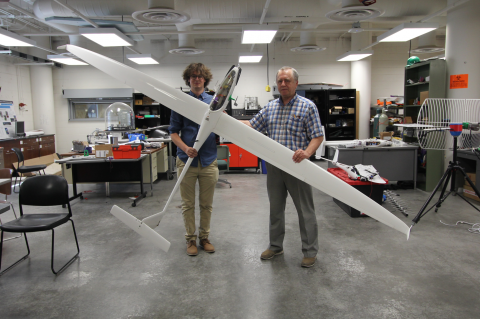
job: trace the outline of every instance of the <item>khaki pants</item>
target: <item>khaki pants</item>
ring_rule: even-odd
[[[182,199],[182,208],[185,228],[186,232],[185,237],[187,241],[196,240],[197,236],[195,234],[196,229],[195,222],[195,190],[197,179],[199,184],[199,200],[200,214],[199,239],[208,238],[210,230],[210,224],[212,209],[214,191],[219,175],[217,159],[213,163],[206,167],[202,167],[199,162],[198,167],[190,166],[180,185],[180,191]],[[178,169],[178,177],[186,164],[177,157],[176,161],[176,165]]]

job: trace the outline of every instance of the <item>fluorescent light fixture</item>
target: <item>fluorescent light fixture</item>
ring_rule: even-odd
[[[88,65],[88,64],[75,58],[69,56],[59,55],[47,55],[47,59],[63,64],[70,65]]]
[[[243,53],[239,53],[239,63],[256,63],[260,62],[263,56],[263,53],[259,52],[241,52]]]
[[[134,41],[115,28],[80,28],[79,30],[80,34],[86,37],[91,40],[104,47],[125,46],[132,46],[134,43]]]
[[[159,64],[158,59],[150,54],[128,54],[126,55],[127,59],[128,59],[138,64]]]
[[[270,43],[273,39],[278,30],[278,26],[268,25],[248,25],[243,28],[242,40],[242,44],[266,43]]]
[[[405,42],[429,32],[433,31],[439,27],[439,24],[435,23],[404,23],[384,33],[377,37],[377,42]]]
[[[36,45],[36,41],[30,39],[9,31],[0,28],[0,45],[7,46],[34,46]]]
[[[0,50],[0,54],[9,54],[13,52],[10,50]]]
[[[275,30],[244,30],[243,33],[242,40],[242,44],[267,43],[270,43],[274,37],[277,31]]]
[[[367,50],[363,51],[349,51],[341,55],[336,58],[337,61],[357,61],[367,57],[373,54],[374,51],[372,50]]]

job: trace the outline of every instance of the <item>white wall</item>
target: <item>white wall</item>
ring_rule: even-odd
[[[0,94],[0,100],[13,101],[13,105],[17,116],[17,120],[25,122],[25,131],[33,130],[33,119],[32,104],[30,80],[30,71],[28,66],[15,66],[14,63],[21,63],[19,61],[7,56],[0,55],[0,85],[1,89]],[[22,111],[18,108],[20,102],[26,104],[26,105]]]
[[[398,42],[384,43],[386,42],[375,45],[372,49],[375,51],[372,57],[372,105],[376,103],[377,98],[382,97],[388,97],[391,95],[404,95],[404,73],[406,64],[409,57],[408,50],[409,52],[410,42]],[[425,59],[434,56],[440,55],[442,52],[438,53],[417,55],[421,59]],[[445,41],[443,40],[437,40],[439,46],[445,46]],[[412,49],[417,47],[416,41],[412,41]]]

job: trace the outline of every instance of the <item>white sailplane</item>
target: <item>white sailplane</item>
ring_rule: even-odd
[[[67,50],[91,65],[120,81],[154,99],[178,113],[203,126],[210,120],[207,115],[216,117],[204,132],[212,131],[297,178],[307,183],[325,193],[364,213],[390,227],[401,232],[409,237],[410,229],[403,221],[362,193],[315,164],[307,160],[297,163],[292,160],[294,152],[221,111],[223,105],[215,111],[208,105],[152,77],[119,62],[83,48],[72,45],[65,45]],[[170,244],[167,240],[151,228],[158,225],[160,215],[148,217],[142,221],[114,205],[110,212],[128,226],[163,250],[168,251]],[[233,92],[238,76],[238,71],[229,90],[229,95]],[[200,135],[196,138],[200,142]],[[230,71],[227,78],[231,75]]]

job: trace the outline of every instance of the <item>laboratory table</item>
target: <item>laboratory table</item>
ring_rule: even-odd
[[[72,169],[72,174],[73,196],[69,198],[72,200],[79,197],[83,199],[82,192],[77,193],[76,183],[92,183],[105,182],[106,186],[107,196],[109,196],[109,182],[140,182],[140,188],[141,192],[139,196],[133,201],[132,206],[136,206],[137,202],[145,197],[147,193],[144,189],[143,180],[143,168],[142,161],[147,159],[148,154],[143,154],[137,159],[118,159],[96,158],[93,156],[87,156],[69,157],[54,161],[62,165],[62,173],[65,177],[64,167]],[[151,180],[151,188],[153,192],[152,177]]]

